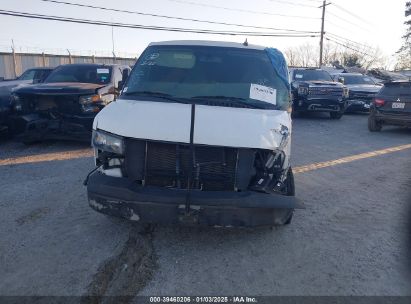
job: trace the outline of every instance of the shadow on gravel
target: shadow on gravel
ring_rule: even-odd
[[[362,117],[367,116],[370,114],[366,112],[347,112],[345,113],[344,114],[344,115],[351,116],[360,116]]]
[[[81,304],[130,303],[137,294],[146,284],[151,278],[156,267],[156,261],[152,243],[152,235],[151,231],[145,231],[136,225],[132,225],[129,233],[129,237],[122,250],[118,255],[111,258],[103,263],[98,270],[88,288],[87,295],[82,298]]]
[[[297,117],[293,118],[293,120],[324,120],[335,121],[331,119],[329,114],[328,113],[318,112],[307,112],[303,113],[299,113]],[[343,117],[342,118],[343,120]]]
[[[27,146],[21,143],[12,141],[0,145],[0,165],[9,165],[40,162],[45,161],[61,160],[87,157],[91,157],[93,154],[90,144],[71,142],[44,142]]]
[[[382,133],[398,134],[411,135],[411,128],[400,127],[392,126],[384,126],[381,132]]]
[[[46,149],[61,150],[63,151],[71,149],[79,149],[84,148],[91,147],[91,144],[87,142],[65,141],[46,141],[38,142],[31,144],[25,144],[19,141],[12,139],[13,140],[2,138],[0,136],[0,146],[3,152],[6,150],[23,150],[21,151],[30,150],[42,150]]]

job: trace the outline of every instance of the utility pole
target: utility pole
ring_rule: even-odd
[[[114,37],[114,27],[112,22],[111,32],[112,36],[112,47],[113,61],[114,65],[116,62],[115,48]]]
[[[320,69],[323,63],[323,48],[324,36],[325,32],[324,32],[325,14],[325,10],[326,6],[331,4],[332,3],[327,3],[326,0],[323,0],[323,4],[318,8],[322,8],[321,28],[320,45],[320,54],[319,65]]]
[[[68,48],[67,51],[69,55],[69,63],[72,64],[73,62],[71,53]]]
[[[15,49],[14,41],[12,38],[12,48],[13,62],[14,76],[16,79],[18,74],[17,71],[17,61]]]

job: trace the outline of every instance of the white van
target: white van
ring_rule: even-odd
[[[290,107],[290,87],[286,62],[281,52],[275,49],[252,45],[235,43],[206,41],[170,41],[150,44],[139,58],[123,87],[121,96],[102,110],[94,119],[92,143],[95,150],[96,169],[90,173],[86,182],[90,207],[99,212],[144,223],[187,224],[214,226],[272,226],[290,223],[294,209],[300,207],[295,197],[294,181],[290,161],[291,128]]]

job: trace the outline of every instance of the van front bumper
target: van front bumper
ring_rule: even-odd
[[[215,191],[205,191],[191,190],[189,196],[189,208],[186,203],[188,191],[184,189],[176,189],[147,186],[142,186],[126,178],[110,177],[97,172],[91,175],[87,183],[88,200],[91,207],[97,211],[105,214],[124,218],[145,223],[157,223],[169,225],[178,224],[184,224],[210,226],[243,226],[247,227],[258,226],[272,226],[278,224],[278,220],[282,218],[289,209],[300,209],[305,208],[292,196],[287,196],[275,193],[262,193],[250,191],[241,192]]]

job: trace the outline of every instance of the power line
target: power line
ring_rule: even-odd
[[[343,37],[342,36],[331,33],[327,33],[327,35],[331,35],[334,39],[338,39],[350,42],[350,43],[355,44],[359,46],[365,47],[368,48],[372,48],[371,46],[361,43],[351,40],[347,38]]]
[[[332,40],[338,42],[347,46],[348,47],[354,48],[359,51],[361,50],[365,52],[373,51],[368,47],[363,47],[363,46],[352,43],[345,40],[340,39],[335,37],[331,37]],[[331,36],[326,36],[329,37]]]
[[[329,20],[327,20],[327,24],[330,24],[338,28],[343,30],[348,33],[349,32],[351,33],[347,28],[333,22]]]
[[[275,16],[285,17],[292,18],[313,19],[320,19],[318,18],[305,16],[295,15],[291,15],[272,13],[260,11],[249,10],[219,6],[214,5],[195,2],[188,1],[184,0],[167,0],[170,1],[185,4],[200,6],[204,7],[208,7],[217,9],[221,9],[231,11],[235,11],[245,13],[257,14]]]
[[[354,41],[349,39],[336,34],[330,33],[328,31],[327,35],[329,35],[334,36],[334,40],[335,39],[339,38],[347,41],[358,45],[361,46],[369,48],[376,49],[368,45]]]
[[[114,23],[110,22],[86,19],[81,19],[66,17],[46,15],[28,13],[4,10],[0,10],[0,15],[6,15],[10,16],[28,18],[35,19],[56,21],[73,23],[94,25],[126,28],[139,29],[163,31],[179,32],[192,33],[204,34],[223,35],[230,35],[234,36],[238,35],[245,36],[277,37],[314,37],[319,36],[314,34],[298,34],[266,32],[256,32],[234,31],[222,31],[203,29],[184,28],[172,27],[165,27],[145,25],[135,24]]]
[[[269,30],[277,30],[293,32],[304,33],[319,33],[312,31],[304,31],[292,29],[275,28],[250,25],[239,24],[222,22],[212,21],[200,19],[187,18],[172,16],[147,13],[138,11],[117,9],[91,5],[82,4],[78,3],[64,1],[52,0],[39,0],[41,1],[51,3],[60,4],[79,7],[95,9],[107,11],[111,11],[120,13],[135,14],[145,16],[178,20],[187,21],[197,22],[201,23],[214,24],[239,27],[248,28],[262,29]]]
[[[339,16],[338,15],[331,12],[329,12],[329,14],[340,20],[345,22],[351,25],[357,27],[355,28],[359,28],[367,32],[371,32],[370,29],[367,29],[355,23],[353,23],[353,22]]]
[[[304,4],[300,2],[294,2],[279,0],[270,0],[268,1],[274,2],[286,4],[291,5],[303,7],[307,7],[316,8],[318,7],[316,5]]]
[[[327,23],[337,28],[342,30],[346,33],[348,34],[352,34],[352,31],[348,30],[347,28],[333,22],[329,20],[327,20]],[[341,38],[345,40],[346,40],[359,44],[361,43],[356,42],[344,37],[339,36]],[[338,37],[338,35],[334,34],[331,35],[333,35]],[[363,43],[364,46],[369,47],[368,45],[364,45]],[[329,32],[326,33],[330,34]]]
[[[334,6],[347,14],[348,14],[365,23],[369,25],[373,26],[373,25],[363,18],[355,14],[341,6],[335,3],[333,3]]]
[[[370,56],[367,53],[360,51],[349,46],[342,43],[341,43],[329,38],[326,38],[326,40],[330,41],[338,45],[342,46],[355,52],[366,56]]]

